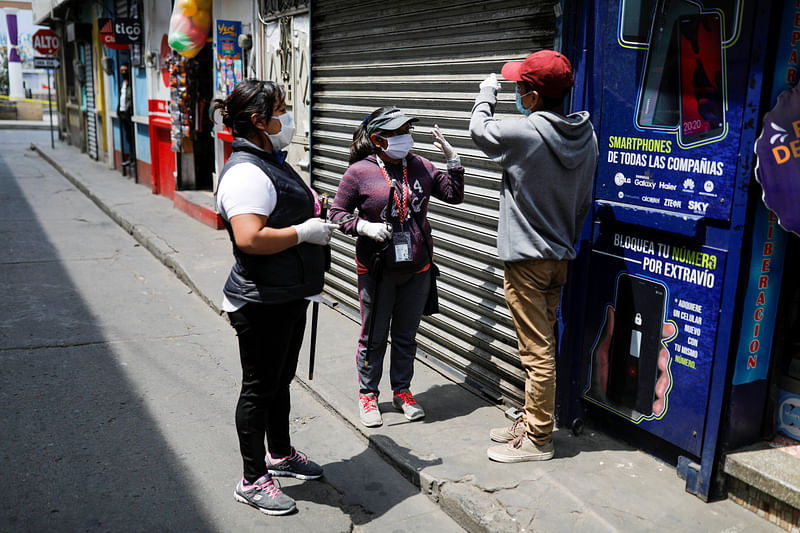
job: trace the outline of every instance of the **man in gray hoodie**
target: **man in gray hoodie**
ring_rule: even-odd
[[[552,435],[554,426],[556,341],[554,329],[561,290],[566,281],[568,262],[576,257],[575,247],[591,204],[593,179],[598,157],[597,140],[587,111],[564,116],[564,100],[574,82],[570,61],[558,52],[547,50],[531,54],[524,61],[505,63],[501,76],[517,83],[517,108],[525,117],[498,121],[493,116],[500,86],[494,73],[483,81],[472,111],[470,131],[473,140],[484,153],[503,168],[497,243],[499,257],[505,262],[504,287],[507,303],[516,327],[520,359],[526,375],[524,415],[510,426],[490,430],[490,439],[504,444],[487,449],[489,459],[502,462],[514,462],[551,459],[554,453]]]

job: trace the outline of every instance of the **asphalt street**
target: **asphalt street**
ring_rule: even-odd
[[[0,131],[0,289],[4,310],[0,330],[0,531],[422,531],[462,531],[440,508],[380,458],[369,442],[299,386],[293,386],[292,428],[294,444],[326,468],[323,480],[304,482],[283,478],[284,491],[298,501],[298,513],[283,517],[269,517],[234,501],[232,493],[241,471],[233,414],[241,375],[233,329],[196,294],[29,147],[32,142],[49,145],[48,131]]]

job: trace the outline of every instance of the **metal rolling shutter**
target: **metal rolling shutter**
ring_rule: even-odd
[[[334,196],[341,176],[346,169],[353,131],[364,116],[381,105],[395,105],[422,119],[415,129],[415,152],[444,168],[443,156],[434,146],[430,128],[437,123],[460,155],[466,170],[465,202],[454,207],[433,199],[428,212],[435,243],[435,254],[443,275],[439,278],[440,314],[424,318],[417,336],[421,351],[460,372],[491,397],[521,401],[525,381],[518,362],[515,331],[503,295],[503,267],[496,254],[496,234],[501,174],[499,167],[487,160],[471,141],[468,130],[470,112],[481,80],[490,72],[499,73],[504,61],[523,58],[534,50],[553,47],[555,32],[554,0],[429,2],[413,0],[394,4],[376,0],[316,0],[312,6],[312,183],[319,192]],[[332,297],[357,309],[358,298],[354,259],[354,239],[337,233],[332,243],[334,262],[325,287]],[[500,115],[515,113],[513,84],[504,82],[496,112]]]
[[[90,157],[95,160],[99,159],[98,146],[98,117],[96,109],[93,56],[91,43],[87,43],[83,45],[83,59],[85,78],[86,104],[87,110],[87,150]]]

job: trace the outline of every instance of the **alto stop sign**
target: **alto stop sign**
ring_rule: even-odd
[[[53,55],[57,53],[60,47],[60,39],[56,33],[49,29],[40,29],[32,37],[33,46],[38,53],[42,55]]]

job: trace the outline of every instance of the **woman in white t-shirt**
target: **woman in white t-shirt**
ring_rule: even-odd
[[[236,86],[228,98],[215,101],[215,110],[220,110],[224,123],[234,134],[233,152],[221,172],[217,195],[217,205],[233,244],[235,263],[225,284],[223,307],[237,333],[243,372],[242,387],[236,410],[236,423],[243,463],[243,475],[234,492],[235,498],[268,514],[286,514],[296,509],[294,500],[281,492],[272,475],[287,475],[302,479],[321,478],[322,468],[292,447],[289,434],[289,384],[294,376],[304,332],[308,297],[321,293],[324,281],[325,249],[336,226],[318,218],[320,210],[315,194],[285,161],[286,153],[280,151],[290,143],[294,130],[292,118],[286,110],[284,90],[276,83],[246,80]]]

